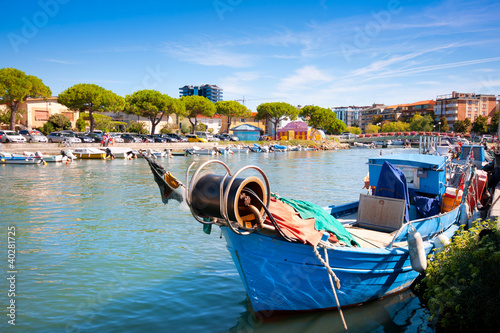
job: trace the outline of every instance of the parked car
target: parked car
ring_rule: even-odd
[[[20,129],[19,134],[26,138],[27,141],[30,142],[41,142],[45,143],[49,141],[48,140],[47,137],[37,130],[21,130]]]
[[[186,137],[179,135],[175,133],[166,133],[165,135],[171,138],[175,139],[179,142],[186,142],[189,140]]]
[[[138,143],[142,142],[141,138],[138,137],[132,134],[128,133],[125,133],[121,135],[121,137],[124,141],[126,143]]]
[[[225,141],[239,141],[239,138],[233,135],[227,134],[221,134],[220,137]]]
[[[163,138],[167,141],[165,142],[179,142],[179,140],[178,139],[167,135],[168,134],[155,134],[155,136],[158,136]]]
[[[122,138],[121,137],[121,133],[112,133],[114,134],[110,134],[112,138],[115,143],[124,143],[124,139]]]
[[[141,139],[141,142],[148,143],[153,143],[155,142],[153,138],[150,135],[140,134],[135,135]]]
[[[8,143],[26,143],[26,138],[18,133],[18,132],[10,130],[4,130],[2,131],[1,132],[1,142]]]
[[[198,137],[196,134],[187,134],[186,137],[188,140],[188,142],[208,142],[208,140],[207,139]]]
[[[88,136],[84,133],[75,133],[76,137],[82,140],[82,142],[87,143],[93,143],[94,141],[94,139]]]
[[[206,139],[207,141],[219,141],[218,139],[216,140],[215,139],[213,135],[206,131],[196,131],[195,134],[200,138]]]
[[[176,142],[179,140],[170,137],[164,134],[155,134],[154,137],[156,142],[164,142],[162,143],[171,142]],[[162,141],[156,141],[158,140],[164,140]]]
[[[86,136],[92,138],[94,143],[101,143],[103,140],[103,135],[100,133],[92,132],[94,133],[85,133]]]
[[[168,140],[159,134],[155,134],[153,135],[147,135],[147,137],[153,139],[154,142],[159,143],[166,143],[167,141]]]
[[[493,142],[493,135],[486,134],[482,136],[482,141],[485,142]]]
[[[71,143],[81,143],[82,141],[81,139],[76,137],[76,136],[73,132],[65,131],[56,131],[58,132],[54,132],[50,133],[47,137],[49,143],[59,143],[64,141],[68,141]]]

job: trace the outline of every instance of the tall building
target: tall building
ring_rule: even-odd
[[[384,110],[387,106],[383,104],[374,104],[370,107],[359,111],[359,126],[363,132],[365,131],[365,127],[368,125],[372,124],[373,118],[373,117],[378,116],[380,116]]]
[[[448,123],[451,127],[458,120],[464,121],[467,117],[473,124],[478,116],[484,116],[488,117],[490,122],[490,120],[496,110],[497,104],[495,95],[485,94],[464,93],[460,93],[453,91],[452,94],[442,95],[437,95],[434,111],[437,120],[443,116],[446,117]]]
[[[360,124],[359,119],[360,111],[370,108],[370,106],[349,106],[345,107],[344,106],[340,107],[336,107],[332,108],[333,111],[336,115],[337,119],[338,119],[344,122],[348,127],[353,126],[359,126]]]
[[[194,86],[186,85],[183,87],[179,88],[179,97],[186,96],[191,96],[193,95],[206,97],[207,98],[214,103],[222,100],[222,89],[215,85],[204,84],[200,86]]]

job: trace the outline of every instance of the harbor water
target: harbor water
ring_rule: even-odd
[[[1,228],[0,255],[2,274],[0,278],[1,332],[280,332],[343,332],[342,322],[337,310],[267,318],[257,316],[250,310],[245,291],[217,226],[208,236],[186,208],[175,202],[164,205],[148,165],[143,159],[131,160],[111,160],[78,160],[69,164],[27,165],[0,165],[0,224]],[[323,206],[357,200],[360,193],[365,193],[363,179],[368,172],[367,159],[379,155],[379,149],[354,149],[339,151],[307,151],[264,154],[239,154],[217,157],[234,170],[249,164],[259,166],[268,175],[272,191],[286,197],[310,201]],[[350,332],[434,332],[433,326],[426,320],[430,313],[410,290],[387,298],[344,310],[344,315]],[[184,183],[186,169],[192,161],[200,163],[212,157],[206,156],[189,156],[157,160]],[[15,261],[12,267],[8,260],[8,228],[15,230]],[[9,324],[9,303],[15,301],[15,325]],[[8,296],[12,286],[11,275],[15,276],[15,296]],[[404,151],[404,149],[384,149],[384,154]],[[223,172],[223,168],[219,166],[214,169]]]

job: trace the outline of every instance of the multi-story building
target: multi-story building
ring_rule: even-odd
[[[380,116],[386,107],[386,105],[382,104],[374,104],[370,107],[359,111],[359,125],[360,129],[364,132],[367,125],[368,125],[372,124],[373,118],[373,117]]]
[[[410,119],[416,114],[424,115],[433,111],[436,104],[437,103],[433,100],[424,100],[426,101],[421,101],[413,103],[401,105],[401,116],[402,116],[407,119]]]
[[[179,97],[186,96],[191,96],[193,95],[206,97],[207,98],[214,103],[222,100],[222,89],[215,85],[204,84],[200,86],[194,86],[186,85],[183,87],[179,88]]]
[[[490,122],[493,115],[496,110],[497,106],[496,96],[488,94],[460,93],[453,91],[452,94],[442,95],[438,95],[436,99],[436,104],[434,110],[436,120],[444,116],[445,116],[450,127],[458,120],[464,121],[467,117],[473,124],[478,116],[484,116],[488,117]]]
[[[371,107],[369,106],[343,106],[339,107],[333,107],[332,109],[338,119],[344,122],[348,127],[353,126],[359,126],[360,122],[359,121],[359,116],[362,111]]]
[[[24,102],[19,105],[18,110],[23,110],[26,112],[21,119],[21,125],[29,129],[32,129],[42,127],[48,121],[49,117],[55,114],[62,114],[70,120],[72,127],[76,127],[76,122],[79,117],[80,112],[70,110],[65,106],[57,102],[57,97],[50,97],[46,99],[40,98],[29,98]]]

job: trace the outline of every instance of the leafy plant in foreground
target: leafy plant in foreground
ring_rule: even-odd
[[[425,277],[422,282],[426,288],[424,295],[431,313],[430,321],[436,319],[442,327],[456,327],[476,331],[492,331],[498,326],[500,318],[500,229],[496,222],[477,220],[471,229],[466,230],[462,227],[453,238],[452,242],[441,252],[434,253],[429,262]]]

